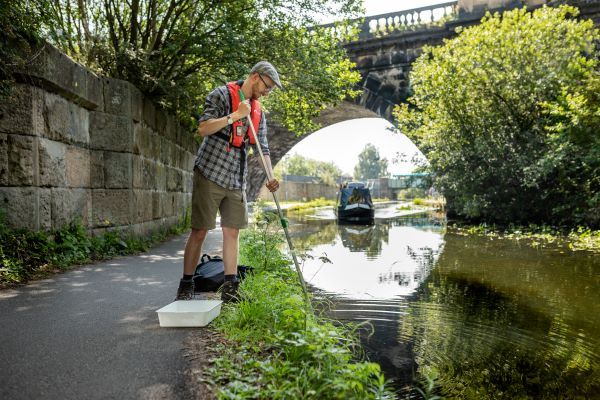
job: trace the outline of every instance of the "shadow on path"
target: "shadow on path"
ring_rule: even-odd
[[[134,256],[123,257],[83,267],[17,288],[0,291],[0,399],[180,399],[189,397],[184,388],[184,375],[187,362],[183,356],[183,343],[190,329],[160,329],[155,311],[173,301],[182,270],[183,251],[187,233],[162,244],[148,252]],[[221,253],[221,230],[213,230],[208,235],[203,252]]]

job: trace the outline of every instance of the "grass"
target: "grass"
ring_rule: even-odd
[[[593,230],[587,227],[579,227],[575,229],[568,229],[542,225],[516,226],[501,227],[494,225],[483,224],[471,226],[462,226],[455,224],[448,226],[448,232],[464,235],[480,235],[502,239],[507,239],[521,241],[533,247],[545,247],[551,245],[562,246],[572,251],[589,251],[595,253],[600,253],[600,230]]]
[[[428,197],[422,198],[418,197],[413,199],[413,204],[426,207],[430,207],[442,210],[445,208],[445,199],[442,197]]]
[[[116,231],[110,231],[98,236],[92,236],[80,222],[75,221],[58,230],[48,232],[42,231],[33,232],[25,229],[14,229],[6,226],[4,222],[4,214],[0,211],[0,288],[44,277],[52,273],[68,270],[72,266],[108,259],[121,255],[134,254],[146,251],[155,244],[165,240],[168,236],[181,233],[189,228],[190,222],[190,213],[186,212],[177,225],[166,230],[160,231],[146,237],[135,237]]]
[[[287,211],[295,212],[299,212],[320,207],[329,207],[335,205],[336,201],[327,199],[320,197],[322,198],[315,199],[308,201],[300,203],[293,201],[280,201],[280,205],[286,204],[290,204],[293,206],[288,207]],[[271,207],[275,207],[275,203],[272,201],[260,201],[258,209],[263,208],[266,206]]]
[[[291,268],[289,258],[279,250],[284,240],[266,215],[258,218],[256,228],[244,231],[241,237],[240,263],[255,266],[255,272],[244,280],[240,287],[241,302],[234,305],[227,305],[220,317],[214,323],[215,328],[227,339],[228,345],[224,345],[219,349],[221,353],[208,372],[208,381],[220,399],[388,399],[396,398],[388,389],[379,365],[364,360],[355,331],[356,326],[342,326],[312,312],[305,304],[297,277]]]
[[[317,198],[319,199],[314,199],[305,203],[294,205],[287,209],[290,211],[295,212],[322,207],[329,207],[335,205],[335,200],[331,200],[323,198]]]
[[[412,203],[408,204],[404,204],[396,208],[398,211],[419,210],[424,209],[428,209],[433,208],[437,210],[444,210],[445,204],[443,198],[425,198],[417,197],[412,199]]]

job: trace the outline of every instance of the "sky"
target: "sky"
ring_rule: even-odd
[[[394,126],[389,122],[381,118],[362,118],[360,119],[348,120],[322,129],[311,134],[297,144],[289,151],[287,155],[299,154],[305,157],[321,161],[332,162],[348,175],[352,175],[354,168],[358,161],[358,156],[368,143],[373,144],[378,150],[380,157],[388,159],[388,170],[392,175],[410,173],[414,168],[413,164],[403,160],[410,160],[415,153],[423,157],[422,153],[416,147],[406,136],[398,132],[392,132],[389,128]],[[409,157],[397,157],[403,153]]]
[[[346,121],[330,126],[313,133],[300,142],[289,151],[288,155],[297,154],[321,161],[332,162],[341,168],[343,172],[351,175],[358,160],[358,156],[368,142],[372,144],[378,149],[380,157],[388,159],[388,171],[392,174],[399,174],[410,173],[416,166],[408,162],[393,162],[399,154],[406,154],[410,157],[416,152],[423,158],[422,154],[408,138],[400,133],[392,133],[388,128],[393,125],[382,118],[365,118]],[[382,0],[365,0],[366,16],[380,14],[425,6],[444,2],[439,0],[402,0],[398,1]],[[331,149],[340,149],[332,154]],[[343,150],[339,147],[343,146]]]

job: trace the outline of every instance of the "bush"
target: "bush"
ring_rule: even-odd
[[[398,192],[397,197],[398,200],[407,200],[417,198],[421,198],[426,196],[426,192],[425,189],[417,188],[410,188],[406,189],[403,189]]]
[[[125,255],[147,250],[152,244],[162,240],[170,234],[177,234],[189,228],[189,210],[182,218],[177,225],[165,231],[158,232],[147,238],[132,237],[118,231],[108,231],[99,236],[91,236],[80,221],[75,221],[58,230],[51,232],[38,231],[34,232],[24,229],[13,229],[6,226],[4,222],[4,211],[0,208],[0,285],[20,283],[42,276],[57,269],[64,270],[72,266],[109,258],[119,255]]]
[[[521,9],[484,17],[480,25],[465,29],[454,39],[445,41],[443,46],[426,49],[413,66],[411,81],[414,92],[409,105],[400,105],[395,111],[399,128],[415,141],[428,158],[435,185],[445,196],[449,213],[467,220],[507,223],[589,224],[598,226],[600,222],[600,137],[597,132],[600,125],[600,73],[595,44],[600,37],[591,20],[577,20],[578,10],[568,5],[555,8],[543,7],[531,13]]]
[[[0,100],[10,92],[10,84],[14,79],[13,75],[15,71],[19,71],[32,55],[32,44],[34,45],[40,41],[39,33],[41,25],[47,21],[47,14],[41,11],[48,7],[48,0],[35,0],[39,7],[32,7],[29,2],[25,2],[10,0],[0,0]]]

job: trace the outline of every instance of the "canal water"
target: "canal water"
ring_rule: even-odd
[[[331,209],[318,211],[300,216],[288,215],[295,246],[306,250],[312,256],[303,261],[304,276],[318,298],[330,300],[329,316],[336,320],[366,323],[360,330],[363,345],[369,360],[379,363],[401,398],[423,398],[413,390],[426,376],[434,380],[436,394],[449,398],[466,399],[600,399],[600,258],[590,253],[569,251],[559,247],[540,249],[518,241],[447,233],[443,216],[433,212],[402,217],[398,204],[390,204],[376,210],[374,226],[338,225]]]

